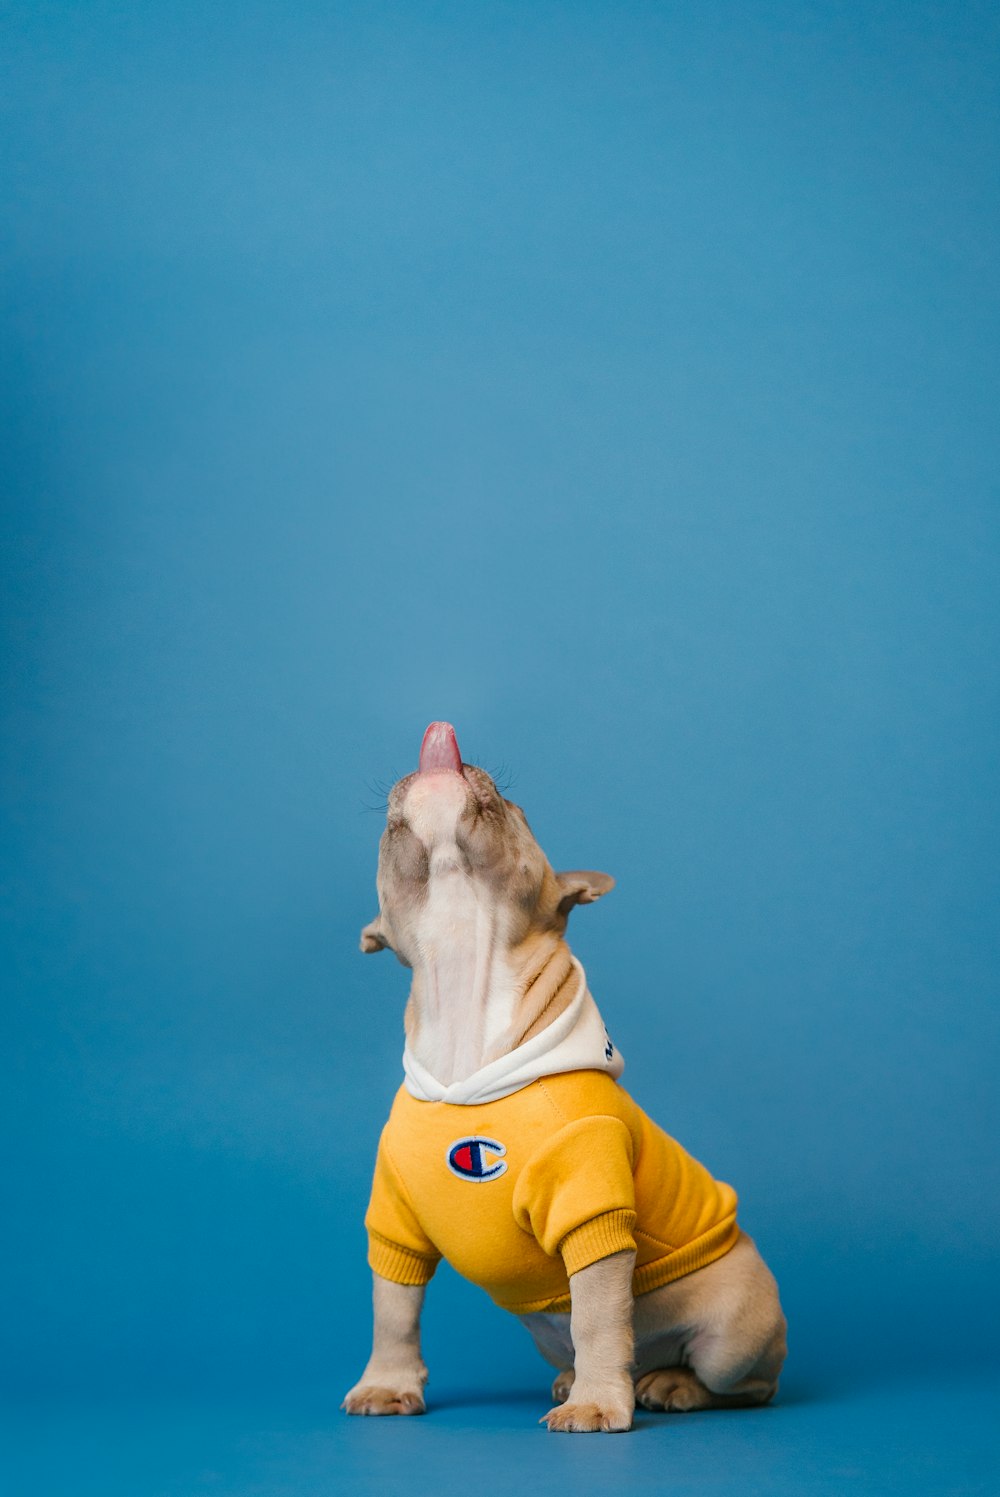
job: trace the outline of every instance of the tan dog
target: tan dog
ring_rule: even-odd
[[[414,1097],[463,1102],[467,1078],[505,1074],[518,1084],[520,1058],[543,1054],[534,1067],[545,1066],[545,1045],[580,1011],[576,1035],[597,1013],[563,936],[573,906],[594,901],[614,886],[610,876],[589,872],[554,873],[519,807],[502,797],[485,771],[462,762],[452,726],[436,722],[426,732],[418,769],[391,789],[378,869],[379,915],[362,933],[362,951],[390,948],[414,974],[405,1015],[407,1088]],[[685,1410],[766,1403],[773,1396],[786,1353],[785,1324],[775,1282],[754,1245],[732,1222],[733,1239],[714,1260],[645,1292],[633,1293],[634,1276],[642,1283],[634,1245],[613,1251],[568,1275],[570,1311],[533,1310],[521,1315],[541,1354],[559,1372],[551,1392],[558,1405],[544,1417],[550,1431],[628,1430],[637,1400],[648,1409]],[[351,1414],[423,1413],[426,1374],[418,1331],[425,1286],[412,1273],[393,1270],[393,1278],[374,1273],[374,1339],[370,1363],[342,1405]],[[487,1199],[481,1183],[507,1169],[503,1143],[479,1136],[457,1142],[448,1155],[450,1174],[472,1179],[481,1189],[457,1188],[469,1209]],[[622,1067],[609,1040],[597,1063],[615,1078]],[[571,1035],[553,1068],[565,1072],[573,1066]],[[411,1262],[422,1265],[436,1250],[420,1237]],[[441,1158],[442,1189],[453,1188]]]

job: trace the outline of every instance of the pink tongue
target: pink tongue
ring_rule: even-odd
[[[448,770],[461,772],[462,762],[454,729],[449,722],[434,722],[429,725],[423,737],[419,761],[419,772],[434,772]]]

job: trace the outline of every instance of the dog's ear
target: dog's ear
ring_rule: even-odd
[[[369,954],[385,949],[389,945],[381,930],[381,915],[361,929],[360,948],[363,953]]]
[[[594,902],[612,889],[615,883],[614,878],[604,873],[590,870],[573,870],[556,873],[555,878],[560,890],[559,913],[566,917],[575,905]]]

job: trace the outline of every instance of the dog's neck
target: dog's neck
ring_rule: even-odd
[[[485,907],[471,888],[457,901],[452,889],[446,902],[430,893],[421,926],[420,940],[404,1019],[409,1050],[430,1074],[445,1086],[463,1080],[543,1030],[569,1005],[577,984],[569,948],[559,934],[537,932],[513,949],[505,938],[504,921],[498,913]]]

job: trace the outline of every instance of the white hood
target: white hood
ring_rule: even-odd
[[[436,1080],[405,1047],[403,1057],[406,1090],[418,1100],[467,1105],[492,1102],[517,1091],[543,1076],[577,1070],[600,1070],[617,1080],[624,1068],[624,1060],[612,1044],[596,1004],[587,987],[586,975],[576,957],[571,959],[579,979],[577,991],[567,1008],[545,1029],[509,1053],[481,1068],[470,1076],[446,1086]]]

